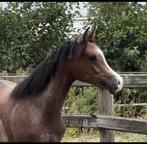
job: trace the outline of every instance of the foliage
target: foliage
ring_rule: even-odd
[[[78,87],[73,87],[72,89],[71,87],[69,94],[68,92],[68,97],[65,102],[64,107],[64,112],[67,113],[82,114],[82,113],[87,114],[85,113],[89,114],[93,112],[94,113],[97,109],[96,96],[97,98],[97,91],[95,87],[89,88],[84,87],[80,88],[81,87],[76,88]]]
[[[0,69],[6,70],[9,72],[15,72],[19,69],[25,70],[28,69],[32,70],[41,61],[42,61],[49,51],[55,48],[64,40],[68,39],[68,35],[72,30],[71,28],[73,23],[73,19],[76,14],[77,16],[77,10],[75,13],[71,13],[68,8],[72,9],[72,3],[60,2],[8,2],[8,6],[4,9],[0,8],[0,61],[1,61],[0,65]]]
[[[119,93],[115,96],[115,104],[129,104],[129,105],[121,107],[115,107],[115,114],[116,116],[129,117],[133,118],[134,117],[141,117],[145,119],[146,119],[147,113],[147,106],[133,106],[134,103],[142,103],[147,102],[146,93],[146,91],[144,90],[132,89],[126,88],[124,89]]]
[[[128,71],[132,72],[137,71],[146,71],[146,67],[145,66],[147,63],[147,47],[146,49],[147,41],[147,3],[144,5],[142,5],[136,2],[90,2],[89,5],[89,15],[88,24],[94,24],[97,26],[96,37],[95,39],[99,46],[101,47],[105,54],[109,64],[115,69],[119,71],[128,72]]]
[[[65,135],[75,137],[79,135],[80,133],[80,129],[74,128],[67,128],[66,133]]]
[[[69,92],[68,95],[68,96],[64,104],[64,107],[63,112],[67,114],[67,113],[70,114],[97,114],[98,108],[97,98],[98,94],[97,89],[94,87],[72,87]],[[138,103],[142,103],[146,102],[146,92],[142,93],[143,91],[135,89],[130,89],[126,88],[119,92],[118,94],[114,95],[114,103],[117,104],[130,104],[126,106],[116,107],[114,105],[114,115],[117,116],[135,118],[140,117],[146,119],[147,115],[147,107],[145,106],[135,106],[135,107],[131,104]],[[70,134],[70,131],[69,132]]]

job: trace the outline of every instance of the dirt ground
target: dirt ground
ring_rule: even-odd
[[[85,134],[87,133],[81,133],[81,134],[70,136],[66,134],[65,135],[63,139],[62,138],[62,142],[100,142],[100,135],[99,133],[91,134],[93,133],[87,134],[89,133]],[[132,133],[120,132],[115,132],[115,142],[147,142],[147,135],[141,134]]]

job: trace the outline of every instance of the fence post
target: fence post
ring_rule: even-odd
[[[109,91],[105,89],[98,88],[98,108],[99,114],[104,115],[114,116],[113,115],[113,95],[109,93]],[[101,134],[100,142],[114,142],[115,140],[114,135],[114,131],[110,130],[106,130],[106,129],[101,128],[99,129],[100,131],[100,136]]]

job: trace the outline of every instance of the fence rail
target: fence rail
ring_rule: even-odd
[[[89,115],[63,115],[64,120],[67,127],[71,127],[86,128],[103,128],[111,130],[121,131],[134,133],[147,134],[147,120],[138,119],[128,118],[117,117],[107,116],[99,115],[95,117],[93,117]]]
[[[120,74],[123,78],[124,82],[124,88],[147,88],[147,73],[140,73],[136,74],[138,73],[133,74],[133,73],[124,74],[120,73]],[[27,77],[27,75],[22,76],[18,76],[2,75],[4,76],[0,76],[0,79],[13,81],[14,82],[18,83],[22,81],[23,79]],[[94,86],[88,83],[82,82],[77,80],[77,82],[76,80],[73,84],[73,86]]]
[[[135,103],[131,104],[114,104],[114,107],[119,107],[132,106],[136,106],[134,107],[139,106],[147,106],[147,103]]]

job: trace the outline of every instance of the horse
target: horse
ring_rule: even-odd
[[[55,50],[48,54],[44,60],[21,82],[18,84],[5,80],[0,80],[0,130],[1,128],[0,137],[0,141],[15,142],[58,142],[62,141],[63,136],[66,129],[64,121],[62,115],[62,109],[69,90],[75,80],[78,80],[89,83],[97,87],[108,89],[112,94],[119,92],[123,87],[123,80],[121,76],[110,67],[107,63],[103,52],[97,45],[94,40],[96,28],[94,25],[92,28],[88,27],[84,32],[79,34],[73,39],[64,42],[59,45]]]

